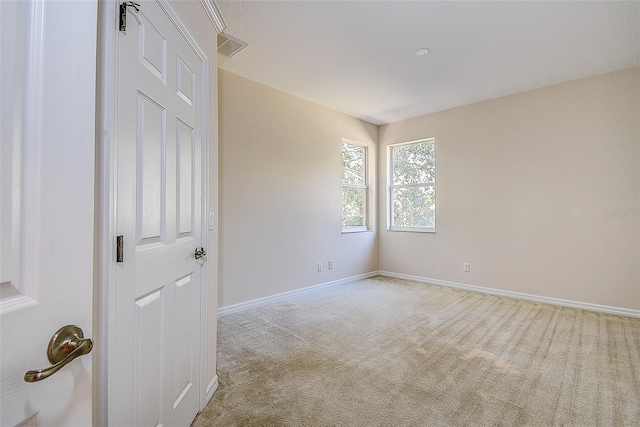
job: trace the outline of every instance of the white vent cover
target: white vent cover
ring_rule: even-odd
[[[248,43],[238,39],[223,32],[217,35],[217,51],[221,54],[230,58],[246,47]]]

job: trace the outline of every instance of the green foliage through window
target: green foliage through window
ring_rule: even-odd
[[[342,228],[366,227],[367,209],[367,190],[366,167],[366,149],[367,148],[343,142],[342,148]]]
[[[435,229],[435,140],[429,139],[401,145],[390,146],[391,168],[390,202],[391,222],[391,228],[416,228],[430,230]]]

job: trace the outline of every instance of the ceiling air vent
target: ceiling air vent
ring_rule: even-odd
[[[230,58],[249,45],[245,42],[227,34],[223,33],[219,33],[217,36],[217,51],[221,54]]]

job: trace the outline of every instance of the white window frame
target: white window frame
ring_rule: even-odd
[[[416,184],[393,185],[393,148],[420,143],[431,142],[434,144],[434,153],[436,150],[436,144],[435,137],[431,137],[387,145],[387,180],[388,184],[387,189],[387,231],[411,232],[428,233],[436,233],[435,222],[436,215],[435,208],[437,201],[434,205],[434,227],[405,227],[392,225],[394,221],[393,202],[393,190],[399,188],[422,187],[433,187],[434,195],[434,200],[437,200],[436,193],[436,181]],[[437,152],[434,157],[437,159]],[[437,168],[436,175],[437,177]]]
[[[349,187],[350,188],[364,189],[365,194],[364,205],[364,225],[360,226],[342,227],[342,233],[353,233],[370,231],[369,226],[369,190],[370,192],[369,183],[369,148],[365,145],[361,143],[343,138],[340,145],[341,151],[341,177],[342,175],[342,148],[343,144],[347,144],[363,148],[364,152],[364,184],[346,184],[341,180],[341,188]],[[344,202],[341,198],[341,209]],[[342,224],[342,214],[341,216],[341,226]]]

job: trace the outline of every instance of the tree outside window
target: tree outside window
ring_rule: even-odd
[[[396,144],[389,146],[390,167],[389,172],[389,203],[390,221],[388,229],[398,231],[421,231],[431,232],[435,231],[435,183],[436,179],[435,156],[435,139],[431,138],[407,143]]]
[[[367,156],[367,148],[346,142],[342,142],[342,225],[343,231],[358,231],[367,229]]]

